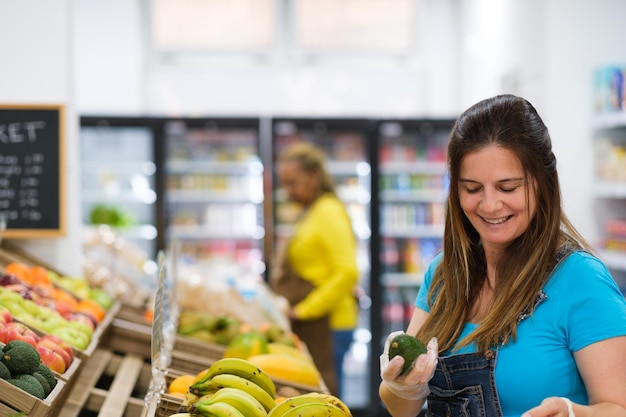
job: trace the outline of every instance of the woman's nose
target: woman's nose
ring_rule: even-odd
[[[480,205],[482,210],[486,212],[494,212],[498,210],[502,207],[502,202],[497,192],[491,190],[487,190],[483,193]]]

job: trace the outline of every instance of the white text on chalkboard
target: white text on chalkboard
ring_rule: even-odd
[[[41,129],[45,128],[46,124],[44,121],[34,121],[30,122],[18,122],[6,124],[0,124],[0,143],[20,143],[26,141],[35,142],[37,138],[37,129]]]

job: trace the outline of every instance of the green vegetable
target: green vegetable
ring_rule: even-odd
[[[398,355],[402,356],[404,358],[404,362],[401,373],[402,374],[406,373],[412,366],[417,357],[422,354],[427,352],[427,349],[423,342],[415,337],[405,334],[399,334],[391,340],[389,347],[389,360]]]
[[[4,363],[14,377],[21,374],[31,374],[36,371],[41,361],[40,355],[34,347],[24,341],[18,340],[12,340],[4,346],[0,360],[0,361]]]
[[[49,385],[51,390],[52,390],[56,387],[57,382],[56,378],[53,373],[45,364],[41,363],[40,363],[37,369],[33,374],[39,374],[45,378]]]
[[[0,378],[6,380],[10,379],[11,378],[11,374],[9,370],[6,365],[2,362],[0,362]]]
[[[50,385],[44,376],[38,372],[35,372],[31,375],[36,378],[43,388],[45,397],[47,397],[50,392],[51,392],[51,389]]]
[[[33,375],[27,374],[21,374],[14,378],[6,381],[19,388],[40,399],[44,399],[46,396],[44,389],[40,382]]]

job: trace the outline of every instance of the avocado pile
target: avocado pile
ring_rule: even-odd
[[[427,349],[424,343],[415,337],[403,333],[396,336],[390,341],[388,356],[390,360],[394,357],[398,355],[402,356],[404,359],[404,363],[402,368],[401,375],[407,373],[419,355],[426,353]]]
[[[2,347],[0,354],[0,377],[15,386],[40,399],[45,399],[58,383],[52,371],[45,365],[41,361],[40,355],[34,347],[24,341],[18,340],[12,340]]]

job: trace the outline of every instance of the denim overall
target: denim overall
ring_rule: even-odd
[[[471,353],[440,357],[433,378],[429,381],[430,394],[427,398],[426,417],[503,417],[495,382],[495,370],[497,359],[497,349],[479,353]],[[549,268],[550,272],[575,249],[569,245],[564,245],[559,249],[554,266]],[[535,300],[535,307],[548,297],[542,291]],[[530,316],[530,309],[526,308],[519,316],[518,322]]]

